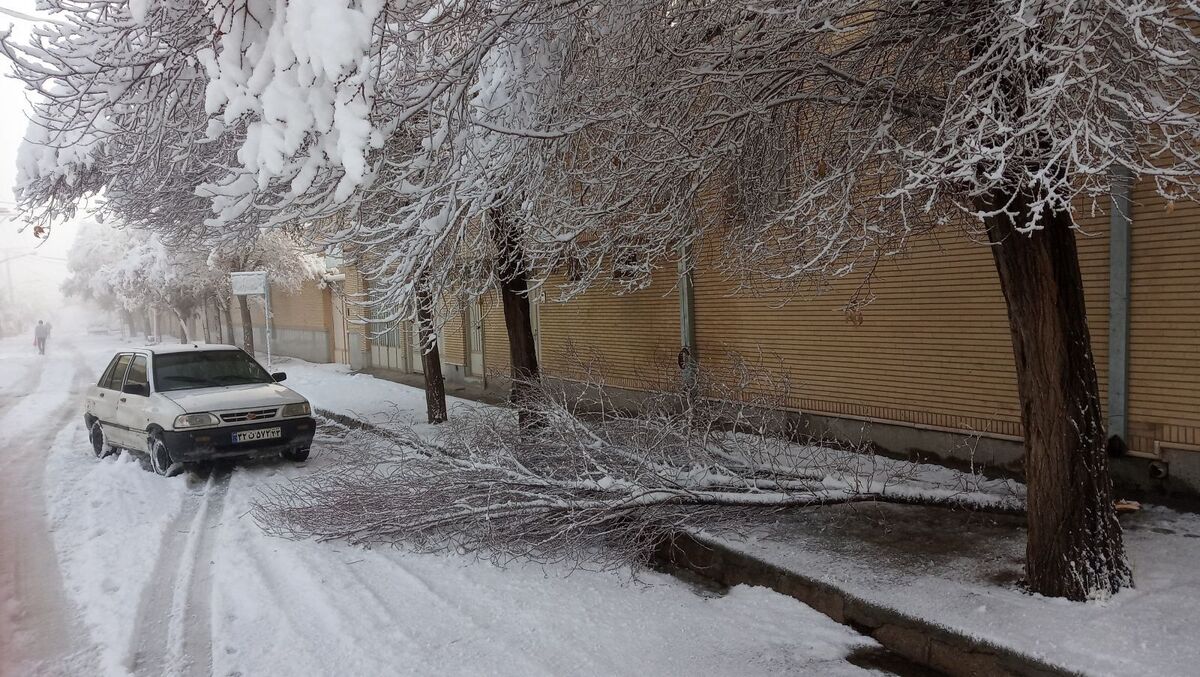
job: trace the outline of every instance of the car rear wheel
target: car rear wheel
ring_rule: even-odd
[[[309,457],[310,451],[307,447],[306,449],[284,451],[281,456],[286,460],[296,462],[303,462]]]
[[[162,439],[158,437],[154,437],[151,442],[150,449],[150,454],[151,466],[156,474],[166,477],[171,477],[179,474],[182,470],[182,466],[173,462],[170,456],[166,446]]]
[[[89,427],[89,438],[94,453],[97,458],[103,458],[113,453],[115,450],[108,441],[99,420],[92,421]]]

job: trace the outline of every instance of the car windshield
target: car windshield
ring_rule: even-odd
[[[242,351],[227,350],[223,351],[203,351],[163,354],[154,356],[154,380],[156,391],[164,391],[264,383],[272,382],[270,375],[255,361]]]

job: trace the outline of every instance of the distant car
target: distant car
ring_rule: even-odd
[[[156,346],[120,351],[114,356],[97,384],[87,389],[85,421],[94,453],[100,458],[121,448],[149,454],[153,470],[162,475],[174,474],[182,465],[212,460],[279,456],[291,461],[304,461],[308,456],[316,425],[307,399],[281,384],[287,374],[270,374],[246,352],[234,346],[189,344]]]
[[[112,333],[112,329],[108,324],[92,323],[87,325],[86,329],[88,334],[105,335]]]

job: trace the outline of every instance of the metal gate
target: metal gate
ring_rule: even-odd
[[[330,296],[332,327],[331,325],[333,352],[332,358],[335,363],[350,365],[349,341],[346,302],[339,294],[331,292]]]
[[[372,367],[398,371],[404,371],[406,367],[405,360],[405,343],[402,325],[398,323],[375,323],[371,325],[372,331],[371,341]]]
[[[467,313],[469,352],[469,375],[481,378],[485,376],[483,319],[479,299],[473,299],[468,305]]]
[[[410,340],[410,371],[414,373],[423,373],[423,357],[424,347],[422,343],[418,324],[414,322],[405,323],[407,329],[406,333]]]

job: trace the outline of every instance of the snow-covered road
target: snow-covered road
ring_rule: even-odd
[[[77,415],[79,394],[91,371],[78,349],[56,350],[45,356],[36,354],[25,341],[16,339],[0,343],[0,504],[0,673],[31,674],[53,664],[55,671],[83,674],[90,667],[92,656],[82,628],[66,596],[53,545],[45,520],[44,475],[47,453],[56,445],[58,431],[71,425]]]
[[[0,543],[3,560],[0,570],[0,675],[385,675],[864,674],[846,658],[875,644],[791,599],[760,588],[737,587],[723,594],[701,591],[667,575],[650,572],[633,581],[626,575],[523,565],[502,569],[469,558],[413,554],[391,549],[366,550],[342,544],[284,540],[265,536],[246,514],[258,493],[339,460],[331,438],[321,433],[312,458],[305,464],[264,464],[163,479],[145,470],[140,459],[125,454],[100,461],[91,456],[79,414],[82,385],[92,380],[118,345],[111,339],[80,340],[40,359],[19,342],[0,342]],[[296,373],[295,386],[307,395],[337,396],[342,409],[377,407],[384,390],[399,401],[411,396],[395,384],[369,383],[327,368],[322,372]]]

